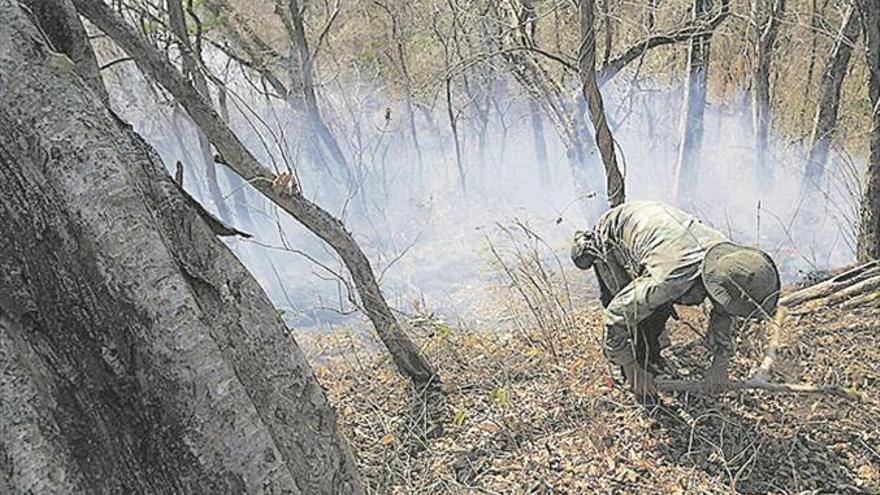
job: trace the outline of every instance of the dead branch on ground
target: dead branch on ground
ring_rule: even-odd
[[[760,365],[754,370],[749,378],[744,380],[735,380],[720,384],[712,384],[705,381],[675,380],[659,380],[657,384],[658,390],[670,392],[690,392],[711,395],[737,390],[764,390],[777,393],[792,393],[834,395],[843,398],[859,400],[858,394],[838,386],[785,383],[777,383],[769,380],[769,373],[776,359],[782,327],[788,315],[787,307],[780,306],[771,323],[773,330],[765,357]]]

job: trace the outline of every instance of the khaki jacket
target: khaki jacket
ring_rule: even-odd
[[[585,249],[596,256],[595,265],[600,281],[614,295],[604,312],[603,319],[605,329],[604,352],[611,361],[621,365],[630,364],[634,359],[632,337],[637,324],[665,305],[672,303],[687,304],[699,304],[706,296],[700,283],[701,263],[708,249],[719,243],[729,241],[721,233],[707,226],[694,216],[666,204],[654,201],[632,201],[607,211],[598,221],[592,236],[582,236],[575,240],[575,249]],[[713,351],[729,354],[732,319],[714,309],[708,339]]]

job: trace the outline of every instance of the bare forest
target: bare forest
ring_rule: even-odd
[[[99,493],[291,493],[296,494],[879,493],[880,479],[880,0],[0,0],[0,494]],[[746,261],[725,264],[719,245]]]

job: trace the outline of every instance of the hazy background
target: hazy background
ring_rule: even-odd
[[[490,268],[488,242],[510,241],[499,229],[521,220],[562,260],[571,277],[593,278],[568,264],[568,242],[574,230],[590,227],[583,203],[597,199],[578,198],[573,190],[570,166],[549,122],[544,127],[549,157],[549,184],[541,185],[526,102],[497,84],[499,108],[492,112],[485,155],[480,157],[474,125],[464,113],[459,120],[468,190],[461,192],[447,115],[441,106],[416,116],[424,167],[421,171],[406,127],[403,104],[356,80],[323,87],[325,114],[361,177],[357,187],[342,198],[333,193],[332,181],[304,159],[305,132],[282,101],[265,98],[256,84],[213,53],[208,62],[228,78],[230,117],[234,130],[259,158],[283,170],[286,164],[294,168],[307,195],[344,220],[366,252],[392,305],[405,312],[434,312],[450,320],[474,317],[491,284],[501,280],[498,271]],[[708,103],[699,184],[691,210],[735,241],[761,247],[774,257],[787,284],[810,272],[849,263],[854,257],[854,228],[857,218],[861,164],[834,150],[817,201],[803,202],[799,193],[805,154],[802,145],[771,136],[770,153],[776,180],[770,191],[760,192],[756,184],[750,108],[744,94],[735,94]],[[349,318],[353,308],[337,275],[345,274],[344,268],[324,245],[292,219],[218,166],[219,184],[231,210],[234,195],[244,195],[255,225],[241,228],[254,235],[252,239],[228,238],[227,244],[252,271],[290,323],[299,327],[324,327],[360,320]],[[682,87],[641,77],[638,92],[632,92],[624,74],[602,88],[625,174],[628,199],[671,200],[678,149]],[[147,86],[131,66],[117,69],[125,72],[126,87],[111,86],[115,106],[159,151],[171,171],[176,160],[185,162],[185,185],[209,210],[217,211],[205,191],[205,166],[199,162],[194,127],[185,121],[180,142],[170,138],[172,111],[159,92]],[[604,184],[596,184],[596,194],[604,195]],[[598,155],[592,166],[602,167]]]

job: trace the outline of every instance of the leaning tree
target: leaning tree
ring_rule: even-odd
[[[332,248],[348,269],[357,295],[359,306],[369,318],[400,372],[410,378],[418,392],[439,392],[440,376],[411,338],[406,334],[384,297],[369,260],[352,234],[341,221],[305,195],[298,184],[288,175],[278,176],[256,158],[233,131],[207,98],[154,46],[137,33],[127,22],[102,0],[71,0],[76,10],[110,38],[133,59],[143,73],[162,87],[183,107],[218,152],[218,160]]]
[[[171,180],[156,152],[106,106],[99,78],[90,77],[94,59],[81,36],[49,36],[49,19],[13,0],[0,0],[0,199],[0,377],[0,493],[363,493],[352,457],[337,429],[336,417],[305,358],[261,288],[214,233],[226,231]],[[66,9],[51,14],[68,15],[63,24],[79,24],[68,0],[51,0]]]

